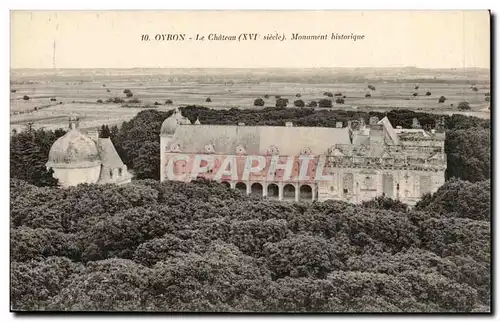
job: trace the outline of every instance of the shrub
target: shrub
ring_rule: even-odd
[[[417,87],[416,85],[414,89],[416,90],[420,89],[419,88],[418,84]]]
[[[128,89],[125,89],[123,92],[125,94],[130,93],[132,92]]]
[[[205,102],[209,103],[212,102],[211,98],[209,97],[207,97],[205,101]]]
[[[305,105],[304,101],[302,100],[298,100],[294,101],[294,106],[299,107],[304,107]]]
[[[107,99],[107,102],[112,103],[124,103],[125,101],[124,99],[117,97],[113,97],[115,98],[111,98]]]
[[[301,95],[302,94],[298,93],[297,92],[296,97],[301,97]]]
[[[490,97],[488,96],[486,96],[485,99],[486,102],[490,102]]]
[[[337,92],[333,95],[336,96],[343,96],[341,92]]]
[[[473,88],[472,86],[472,90],[476,92],[478,91],[478,88],[474,86]]]
[[[277,98],[275,106],[278,107],[287,107],[288,101],[288,99]]]
[[[154,105],[160,105],[162,104],[158,102],[156,101],[155,100]]]
[[[445,96],[441,96],[438,101],[438,103],[444,103],[446,100]]]
[[[127,98],[133,97],[133,93],[131,92],[127,92],[126,95]]]
[[[132,103],[137,104],[142,102],[137,98],[133,98],[133,99],[128,100],[128,103]]]
[[[98,103],[103,103],[102,99],[98,99],[97,102]]]
[[[268,93],[267,95],[266,93],[264,96],[265,99],[268,99],[269,97]]]
[[[51,102],[56,101],[56,98],[51,98],[50,100]]]
[[[28,100],[31,98],[27,95],[24,95],[23,98],[23,100]]]
[[[107,92],[111,92],[111,90],[110,89],[106,89]]]
[[[328,99],[323,99],[319,100],[319,104],[318,102],[319,107],[326,108],[331,108],[332,106],[332,100]]]
[[[319,104],[315,101],[312,101],[308,103],[308,107],[317,107],[318,105]]]
[[[427,91],[426,94],[426,96],[431,96],[431,92],[429,91]]]
[[[11,89],[11,93],[16,93],[16,89]]]
[[[369,86],[368,84],[368,88],[373,91],[377,90],[376,89],[375,86],[374,86],[370,84]]]
[[[333,97],[333,94],[330,92],[324,92],[323,95],[329,97]]]
[[[418,96],[418,94],[419,93],[415,92],[412,94],[414,97]]]
[[[256,100],[255,98],[254,105],[255,106],[264,106],[265,102],[262,98],[257,98]]]
[[[337,104],[344,104],[344,102],[345,102],[343,98],[337,98],[336,101]]]
[[[483,95],[487,96],[490,96],[490,92],[487,92]]]
[[[165,102],[166,105],[170,105],[174,103],[173,102],[171,99],[167,99]]]
[[[471,109],[468,102],[460,102],[458,105],[458,109],[461,110],[469,110]]]
[[[366,93],[365,96],[365,98],[367,98],[371,97],[371,94],[370,93]]]

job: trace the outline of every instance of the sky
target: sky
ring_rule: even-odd
[[[488,11],[203,11],[17,11],[11,11],[11,68],[243,68],[378,67],[461,68],[468,67],[490,68],[490,21]],[[290,40],[293,33],[308,35],[355,34],[364,36],[364,40]],[[206,39],[211,34],[237,36],[243,33],[259,34],[259,41],[210,41]],[[186,41],[154,41],[156,34],[185,34]],[[286,35],[287,41],[262,40],[266,34]],[[206,38],[203,42],[194,40],[197,34]],[[149,35],[150,41],[141,41],[141,35]]]

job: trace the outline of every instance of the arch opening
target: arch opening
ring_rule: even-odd
[[[312,201],[313,197],[313,190],[311,186],[307,185],[302,185],[301,187],[300,185],[299,196],[299,200],[310,201]]]
[[[262,196],[263,194],[263,185],[257,182],[251,185],[251,194],[259,195]]]
[[[283,188],[283,200],[295,200],[296,189],[294,185],[290,184],[286,184]]]
[[[279,189],[278,185],[272,183],[267,186],[267,194],[268,198],[273,199],[278,199],[279,197]]]
[[[245,193],[246,193],[246,187],[247,187],[245,183],[241,182],[237,182],[239,183],[236,183],[235,187],[236,189],[241,191]]]

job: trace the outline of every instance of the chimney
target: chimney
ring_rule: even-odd
[[[343,128],[343,122],[336,122],[336,128]]]
[[[241,122],[238,122],[238,126],[245,126],[245,123]]]
[[[377,125],[377,124],[379,120],[377,116],[374,116],[370,117],[369,121],[369,125],[371,126],[373,125]]]
[[[69,129],[78,129],[79,127],[79,118],[74,116],[73,116],[69,118]]]
[[[99,136],[99,131],[96,129],[92,130],[90,130],[87,132],[87,136],[89,136],[93,141],[97,143]]]
[[[287,127],[293,127],[293,123],[291,122],[286,122],[285,125]]]

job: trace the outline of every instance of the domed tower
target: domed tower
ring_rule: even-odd
[[[168,146],[176,130],[179,125],[186,125],[191,123],[187,118],[183,116],[178,108],[176,108],[171,116],[166,119],[162,124],[160,135],[160,154],[161,152],[160,159],[160,181],[164,178],[165,159],[165,155]]]
[[[101,162],[96,142],[86,135],[80,132],[78,128],[79,124],[79,120],[76,116],[69,119],[69,129],[67,133],[55,141],[50,150],[46,167],[54,171],[53,177],[59,179],[59,184],[64,187],[73,186],[82,183],[96,183],[99,179],[101,167]]]

